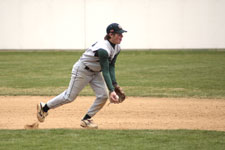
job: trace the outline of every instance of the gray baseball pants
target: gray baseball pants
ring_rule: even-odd
[[[57,96],[47,102],[48,107],[52,109],[71,102],[74,101],[83,88],[88,84],[90,84],[91,88],[92,88],[96,95],[96,99],[92,105],[89,109],[87,113],[90,117],[93,117],[105,104],[108,98],[108,90],[107,90],[105,82],[102,76],[101,72],[92,72],[84,68],[86,67],[80,60],[74,64],[72,71],[71,79],[69,85],[68,89],[67,89],[63,92]]]

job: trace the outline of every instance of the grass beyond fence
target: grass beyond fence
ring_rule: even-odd
[[[164,97],[185,97],[208,98],[225,98],[225,51],[187,51],[171,50],[169,51],[122,51],[118,58],[116,65],[116,75],[118,83],[122,86],[128,96],[141,96]],[[0,95],[57,95],[67,88],[70,79],[70,75],[73,64],[77,61],[84,51],[11,51],[0,51]],[[88,85],[81,93],[81,95],[94,95],[90,87]]]

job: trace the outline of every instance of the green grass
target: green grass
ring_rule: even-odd
[[[118,58],[116,66],[116,75],[118,83],[122,86],[128,96],[140,96],[163,97],[184,97],[207,98],[225,98],[225,51],[206,50],[190,51],[168,50],[170,51],[158,51],[122,51]],[[73,64],[77,61],[82,54],[82,51],[27,51],[0,51],[0,95],[57,95],[67,88],[70,79],[70,75]],[[88,85],[81,93],[81,95],[94,95],[90,87]]]
[[[28,150],[32,149],[45,150],[59,149],[61,150],[72,149],[87,150],[85,149],[100,150],[152,150],[171,150],[169,149],[184,150],[196,149],[201,150],[223,150],[225,146],[225,132],[207,131],[183,130],[69,130],[60,129],[56,130],[0,130],[0,150],[15,150],[19,149]]]
[[[167,97],[185,97],[208,98],[225,98],[225,51],[187,51],[172,50],[168,51],[122,51],[118,59],[116,67],[117,71],[117,79],[119,83],[123,88],[128,96],[144,96]],[[183,130],[81,130],[60,129],[56,130],[0,130],[0,150],[35,149],[51,150],[54,149],[75,149],[84,150],[88,149],[97,150],[147,150],[168,150],[172,149],[187,150],[193,149],[204,150],[223,150],[225,146],[225,132],[213,131]],[[78,60],[83,51],[0,51],[0,95],[56,95],[66,89],[69,83],[71,70],[74,63]],[[81,93],[81,95],[94,95],[90,87],[86,87]]]

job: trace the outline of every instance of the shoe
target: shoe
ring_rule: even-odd
[[[81,122],[80,126],[84,128],[93,129],[97,129],[98,127],[98,125],[94,123],[92,119],[88,119],[86,120],[81,120]]]
[[[42,103],[37,104],[37,118],[40,122],[44,122],[45,118],[48,114],[48,112],[44,112],[43,109],[43,108],[45,104],[46,103],[40,102]]]

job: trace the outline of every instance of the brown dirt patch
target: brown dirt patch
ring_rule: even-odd
[[[113,104],[107,105],[92,119],[99,125],[99,129],[189,129],[212,130],[225,131],[225,100],[203,99],[165,98],[153,98],[133,97],[129,97],[123,104]],[[46,102],[53,97],[29,96],[0,96],[1,105],[0,106],[0,129],[24,129],[24,124],[31,124],[37,121],[36,116],[36,104],[41,101]],[[80,121],[83,116],[91,105],[95,97],[79,97],[73,102],[49,111],[49,115],[44,123],[39,124],[39,129],[60,128],[67,128],[80,129]]]

